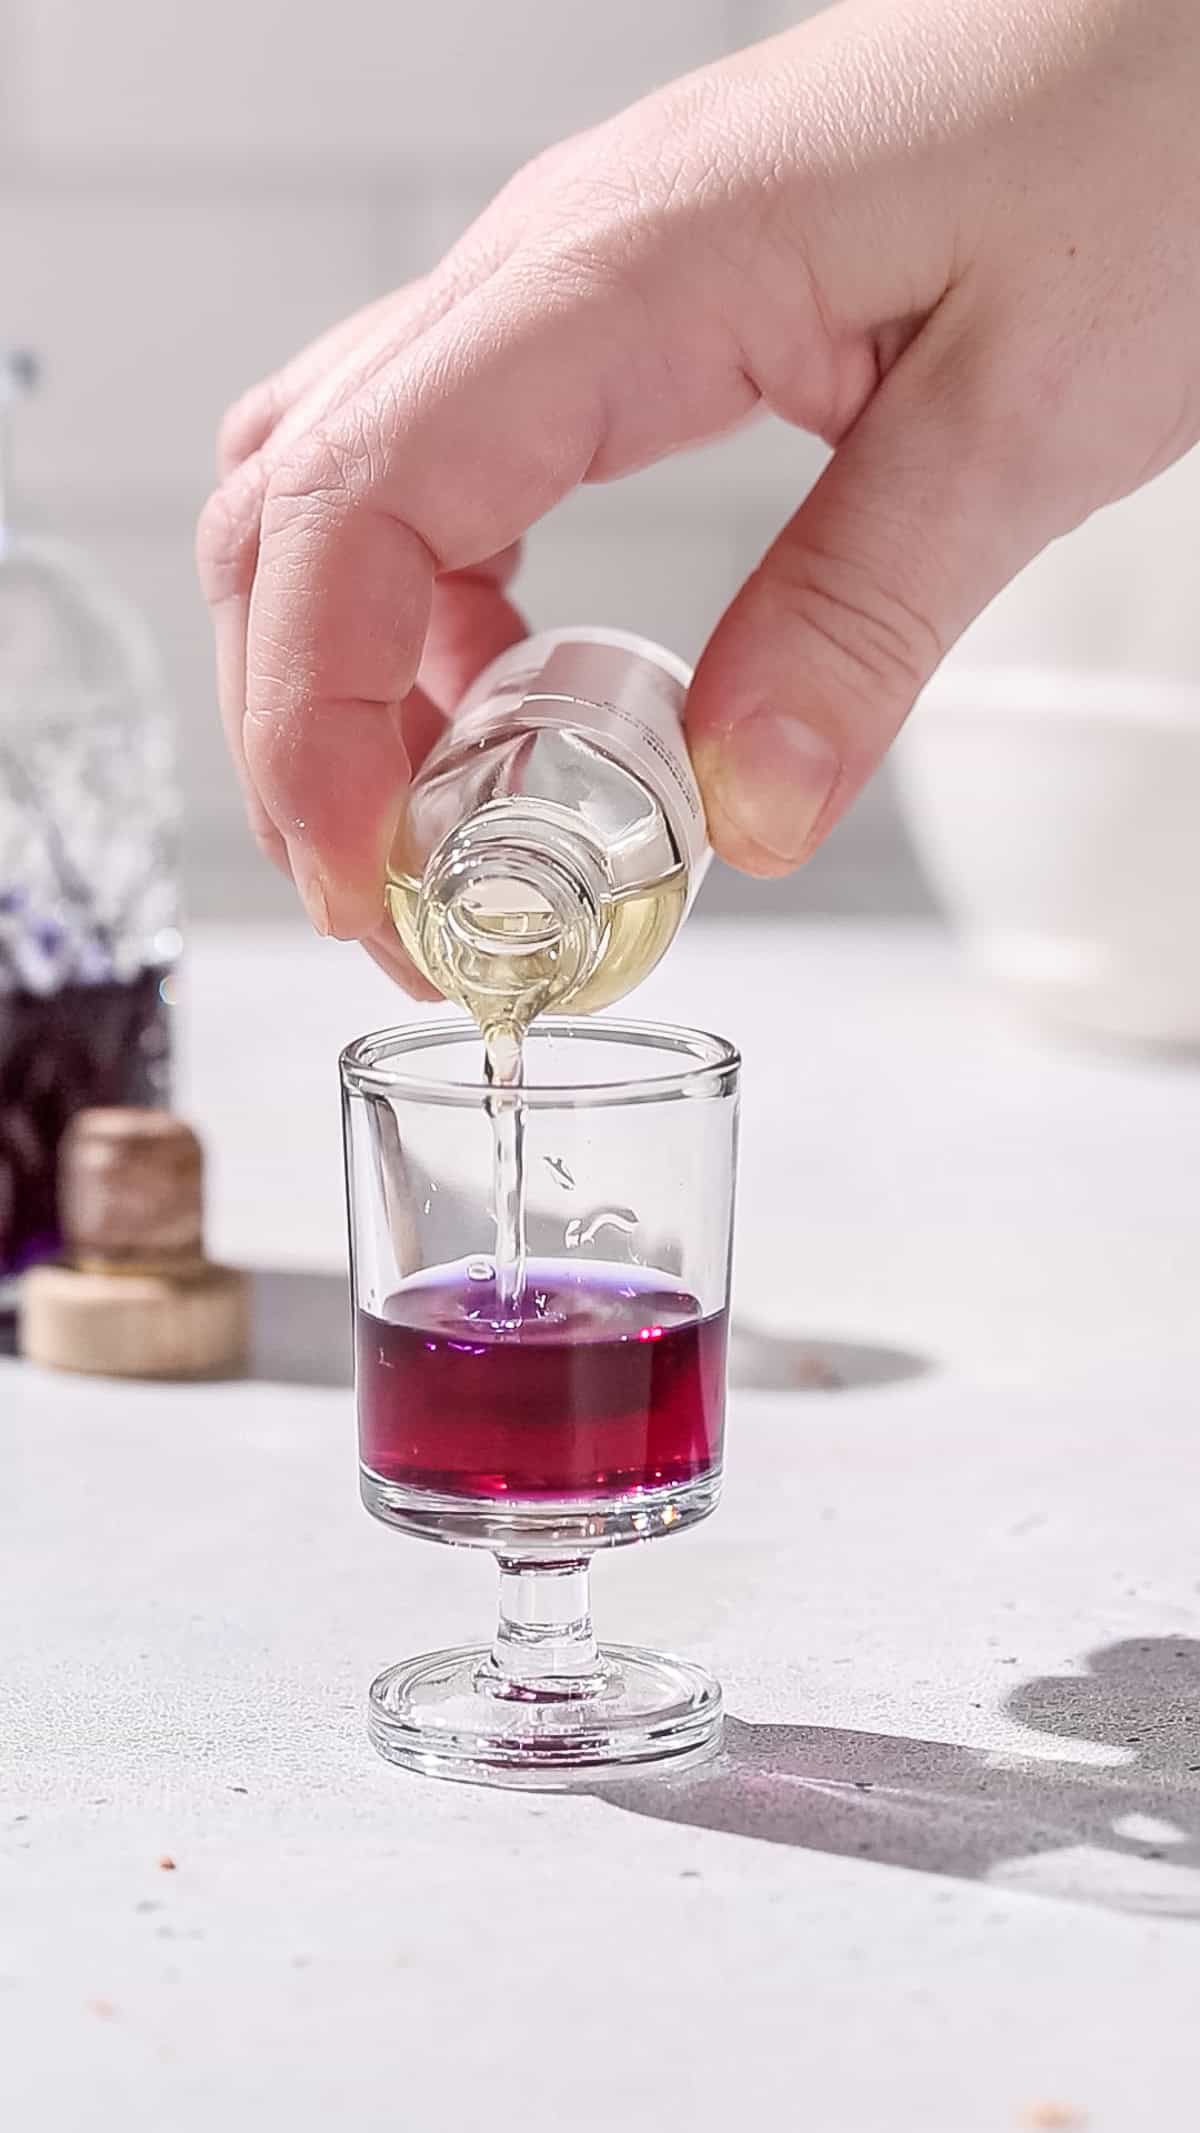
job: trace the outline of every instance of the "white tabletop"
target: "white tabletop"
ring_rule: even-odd
[[[339,1275],[344,1256],[334,1054],[342,1040],[395,1015],[395,995],[357,956],[286,931],[200,935],[186,981],[185,1085],[212,1152],[214,1246],[264,1270],[261,1378],[185,1389],[101,1386],[0,1364],[5,1600],[0,1622],[1,2102],[13,2127],[154,2130],[510,2127],[530,2133],[652,2133],[671,2124],[849,2133],[1005,2133],[1028,2123],[1124,2133],[1195,2125],[1200,2055],[1200,1591],[1196,1539],[1200,1366],[1196,1295],[1200,1076],[1177,1067],[1057,1053],[1003,1024],[934,932],[823,927],[778,932],[708,927],[685,939],[636,1005],[643,1014],[715,1025],[744,1044],[747,1072],[729,1481],[722,1510],[698,1535],[603,1560],[596,1576],[600,1630],[680,1647],[720,1673],[733,1719],[725,1761],[689,1778],[631,1780],[605,1797],[535,1798],[417,1781],[376,1761],[362,1735],[365,1684],[388,1659],[490,1629],[488,1564],[390,1535],[358,1508]]]

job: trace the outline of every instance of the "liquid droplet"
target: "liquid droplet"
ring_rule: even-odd
[[[565,1190],[573,1190],[575,1186],[575,1180],[564,1160],[560,1157],[548,1156],[544,1159],[552,1174]]]
[[[466,1271],[468,1279],[473,1282],[491,1282],[494,1278],[494,1269],[491,1262],[481,1257],[468,1261]]]

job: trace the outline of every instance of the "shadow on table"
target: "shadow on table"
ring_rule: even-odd
[[[731,1327],[729,1367],[730,1384],[734,1389],[813,1393],[834,1393],[862,1389],[876,1389],[924,1376],[935,1367],[932,1360],[916,1352],[879,1344],[811,1336],[802,1338],[773,1335],[737,1317]]]
[[[348,1283],[343,1275],[276,1268],[254,1273],[254,1341],[251,1375],[260,1381],[342,1389],[353,1384],[353,1354]],[[917,1377],[934,1367],[929,1360],[913,1352],[868,1343],[777,1336],[737,1322],[731,1338],[730,1379],[735,1388],[820,1393],[882,1387]]]
[[[353,1348],[348,1282],[344,1275],[293,1270],[259,1270],[253,1276],[253,1348],[250,1374],[258,1381],[340,1389],[353,1384]]]
[[[601,1789],[610,1803],[646,1816],[783,1844],[1120,1910],[1200,1920],[1200,1641],[1182,1636],[1111,1643],[1091,1654],[1083,1675],[1041,1678],[1017,1686],[1003,1705],[1009,1716],[1045,1735],[1122,1750],[1122,1760],[1103,1764],[1047,1760],[921,1740],[826,1728],[729,1722],[720,1759],[686,1777],[633,1779]]]

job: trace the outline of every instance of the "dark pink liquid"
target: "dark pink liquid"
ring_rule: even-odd
[[[723,1433],[726,1339],[725,1314],[702,1316],[695,1298],[660,1274],[588,1263],[530,1262],[519,1323],[501,1318],[490,1268],[483,1279],[468,1276],[469,1263],[420,1274],[389,1300],[382,1317],[360,1311],[357,1322],[360,1447],[363,1465],[386,1482],[473,1499],[596,1497],[690,1482],[719,1467]]]

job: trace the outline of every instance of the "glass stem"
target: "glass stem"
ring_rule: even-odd
[[[586,1557],[535,1563],[500,1557],[499,1622],[491,1653],[481,1670],[480,1687],[493,1694],[526,1701],[551,1700],[595,1694],[605,1683],[591,1619],[589,1593],[589,1562]]]

